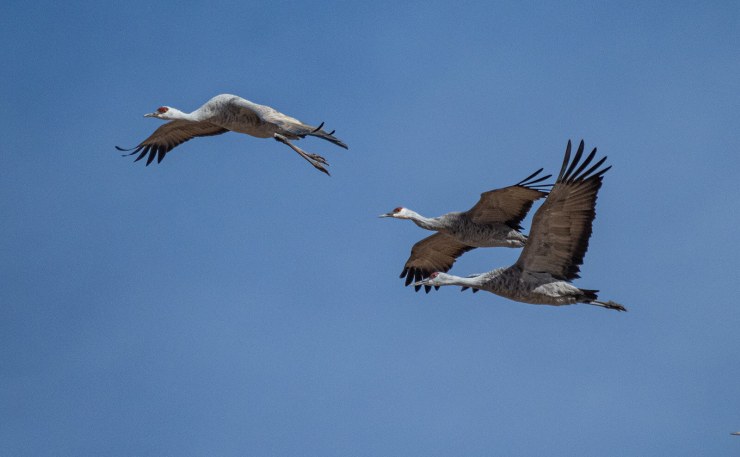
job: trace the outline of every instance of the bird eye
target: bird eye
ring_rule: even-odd
[[[157,112],[162,113],[166,113],[168,110],[168,108],[163,106],[157,109]]]
[[[437,277],[439,273],[438,272],[434,272],[430,275],[430,279],[433,279]]]

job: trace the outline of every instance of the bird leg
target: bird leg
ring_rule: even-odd
[[[308,153],[299,148],[294,145],[284,136],[276,133],[274,137],[277,141],[285,144],[292,149],[317,169],[328,175],[330,175],[327,169],[322,165],[328,165],[327,161],[321,156],[316,154]]]
[[[592,301],[587,304],[589,304],[602,307],[608,309],[613,309],[619,311],[626,312],[627,310],[624,306],[618,303],[611,301],[603,302],[595,300],[592,300]]]

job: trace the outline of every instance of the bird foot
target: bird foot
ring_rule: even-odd
[[[322,164],[327,165],[328,165],[326,159],[321,156],[317,154],[310,153],[306,153],[307,156],[313,160]]]
[[[598,301],[593,301],[589,303],[591,304],[603,307],[603,308],[617,310],[617,311],[626,312],[627,310],[624,306],[618,303],[611,301],[604,302]]]
[[[315,168],[324,173],[330,176],[330,174],[329,172],[322,164],[314,162],[310,162]]]
[[[294,145],[284,136],[276,133],[274,135],[274,139],[285,144],[291,148],[314,167],[320,171],[330,176],[330,174],[324,165],[328,165],[327,161],[323,157],[319,155],[306,152]]]

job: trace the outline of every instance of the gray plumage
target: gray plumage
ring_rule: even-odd
[[[188,113],[166,106],[162,106],[152,113],[146,114],[145,117],[152,117],[172,121],[161,126],[150,136],[134,148],[126,149],[116,146],[118,150],[131,152],[127,155],[139,154],[135,162],[147,156],[147,166],[157,157],[157,162],[161,162],[167,153],[177,146],[195,137],[218,135],[230,131],[247,134],[259,138],[272,138],[290,147],[313,166],[328,175],[326,159],[316,154],[310,154],[292,144],[289,140],[296,140],[309,136],[315,136],[331,142],[348,150],[348,146],[332,135],[335,131],[327,132],[322,129],[323,123],[316,127],[305,124],[296,119],[281,113],[270,107],[254,103],[234,95],[222,94],[214,97],[195,111]]]
[[[400,276],[407,286],[413,282],[426,278],[434,271],[448,271],[458,257],[468,251],[478,247],[499,247],[522,248],[525,244],[528,238],[521,233],[521,222],[531,208],[534,201],[547,195],[545,189],[551,185],[539,184],[552,175],[536,178],[543,169],[539,169],[531,175],[514,185],[482,193],[479,201],[469,211],[448,213],[438,217],[428,218],[406,208],[400,207],[379,216],[411,220],[421,228],[438,232],[420,241],[415,244]],[[429,292],[431,286],[425,286],[425,291]],[[419,291],[421,286],[417,285],[414,290]]]
[[[572,280],[579,277],[580,266],[587,250],[593,222],[598,191],[602,184],[603,176],[611,167],[598,170],[605,161],[605,156],[586,170],[596,155],[596,148],[579,164],[584,148],[582,140],[572,161],[570,161],[571,145],[569,140],[566,150],[563,164],[558,179],[542,205],[535,214],[527,243],[515,264],[509,267],[496,269],[489,272],[464,278],[439,272],[432,273],[429,278],[415,284],[428,286],[459,285],[464,289],[485,290],[516,301],[533,304],[560,305],[584,303],[622,311],[627,311],[623,306],[612,301],[598,301],[597,290],[581,289],[571,284]]]

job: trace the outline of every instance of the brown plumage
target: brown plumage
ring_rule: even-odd
[[[406,262],[400,277],[406,277],[405,284],[407,286],[413,281],[418,281],[429,276],[433,271],[441,271],[446,272],[450,269],[458,257],[474,248],[474,247],[466,245],[443,233],[436,233],[416,243],[412,248],[410,256]],[[431,288],[428,286],[424,288],[428,292]],[[417,286],[414,288],[418,291],[421,286]]]
[[[603,176],[611,167],[599,170],[607,157],[601,159],[587,169],[596,155],[596,148],[580,163],[585,146],[582,140],[571,163],[571,143],[569,140],[559,176],[545,201],[534,216],[528,240],[516,263],[512,266],[499,268],[486,273],[464,277],[438,272],[431,273],[427,279],[416,282],[415,286],[423,285],[429,287],[448,285],[459,285],[463,289],[484,290],[519,302],[557,306],[583,303],[620,311],[626,311],[625,307],[616,302],[598,300],[598,290],[584,289],[575,286],[570,282],[577,277],[586,252],[594,218],[597,194],[602,184]]]
[[[407,285],[425,278],[435,271],[447,272],[462,254],[477,247],[502,247],[519,248],[525,245],[526,237],[520,233],[522,221],[536,200],[546,196],[548,184],[539,184],[552,175],[537,177],[543,170],[539,169],[518,183],[511,186],[482,193],[478,202],[469,211],[448,213],[435,218],[426,218],[406,208],[400,207],[380,216],[411,220],[424,229],[437,231],[438,233],[420,241],[415,244],[400,276]],[[421,286],[416,285],[414,290],[419,291]],[[428,292],[431,288],[427,286],[424,291]]]
[[[181,120],[175,120],[158,127],[151,135],[134,148],[129,150],[115,146],[118,150],[127,152],[131,151],[129,155],[140,154],[134,161],[137,161],[148,155],[146,164],[149,165],[156,157],[158,162],[161,162],[167,153],[177,146],[193,138],[218,135],[229,131],[229,130],[213,124],[205,123],[197,123]]]
[[[578,169],[574,171],[584,151],[584,144],[582,140],[570,167],[566,170],[571,148],[570,141],[567,147],[564,163],[556,184],[543,204],[535,214],[528,241],[516,264],[524,270],[542,272],[547,272],[555,278],[569,281],[580,277],[579,274],[592,232],[592,223],[595,216],[595,207],[598,191],[602,184],[602,177],[612,166],[607,167],[590,176],[588,176],[605,162],[606,156],[584,171],[596,153],[595,148]],[[588,179],[579,179],[587,175]]]
[[[185,113],[175,108],[164,106],[159,107],[156,111],[144,116],[172,121],[159,127],[149,137],[134,148],[126,149],[116,146],[118,150],[127,152],[131,155],[138,154],[137,161],[147,156],[147,167],[156,158],[158,163],[162,161],[166,154],[178,145],[196,137],[217,135],[230,131],[249,135],[260,138],[272,138],[288,146],[317,169],[328,175],[327,161],[319,155],[306,152],[294,145],[290,140],[298,140],[310,136],[318,137],[346,149],[347,145],[333,135],[335,131],[327,132],[322,129],[323,122],[317,127],[312,126],[279,112],[271,107],[254,103],[234,95],[222,94],[214,97],[192,113]]]
[[[479,202],[467,212],[472,221],[478,224],[486,224],[502,222],[510,227],[521,230],[521,223],[528,213],[536,200],[547,196],[547,192],[519,183],[515,185],[482,193]],[[549,175],[538,180],[548,179]]]

